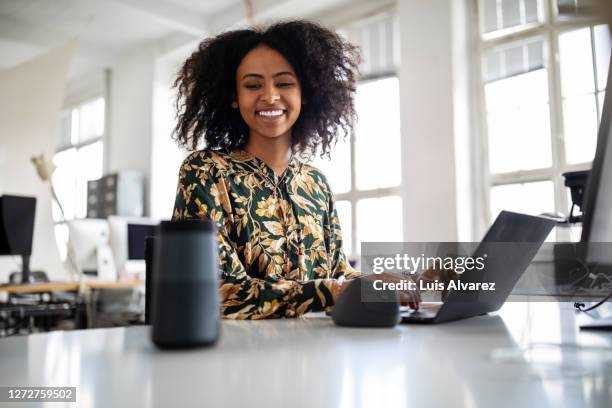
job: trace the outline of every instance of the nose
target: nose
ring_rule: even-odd
[[[261,97],[261,100],[269,104],[272,104],[281,98],[274,86],[269,86],[264,87],[264,91]]]

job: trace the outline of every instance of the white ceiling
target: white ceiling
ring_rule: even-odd
[[[55,48],[64,45],[73,39],[77,39],[79,46],[70,74],[72,79],[92,70],[110,66],[120,61],[122,57],[148,44],[159,44],[162,48],[169,45],[178,46],[209,35],[227,27],[244,22],[244,0],[0,0],[0,69],[10,68]],[[346,13],[346,3],[352,3],[351,9],[372,8],[391,1],[388,0],[251,0],[256,22],[270,19],[320,16],[332,10]]]
[[[218,11],[220,6],[229,7],[241,0],[208,1],[166,0],[162,1],[108,0],[4,0],[0,2],[0,68],[9,68],[54,48],[65,44],[72,39],[78,39],[79,49],[75,63],[71,71],[71,77],[95,67],[110,66],[127,53],[145,44],[160,40],[178,33],[184,33],[194,38],[205,33],[205,22],[207,14]]]

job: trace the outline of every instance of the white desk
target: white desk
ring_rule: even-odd
[[[569,304],[538,303],[524,304],[506,304],[500,314],[433,326],[399,326],[394,329],[360,329],[335,327],[330,319],[322,317],[288,320],[245,322],[223,321],[221,341],[213,348],[174,352],[160,352],[148,341],[149,327],[139,327],[58,332],[0,339],[0,386],[77,386],[77,404],[53,403],[47,406],[112,407],[329,407],[514,407],[609,407],[612,401],[612,333],[579,332]],[[19,402],[16,407],[33,406]]]

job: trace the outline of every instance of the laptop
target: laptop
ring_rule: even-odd
[[[482,270],[473,269],[465,272],[459,277],[462,284],[489,282],[495,282],[495,290],[476,290],[472,291],[460,290],[450,291],[444,303],[423,303],[419,310],[409,310],[401,312],[401,323],[439,323],[472,317],[499,310],[555,225],[555,221],[548,218],[526,215],[502,210],[475,251],[473,257],[486,256],[486,261]]]

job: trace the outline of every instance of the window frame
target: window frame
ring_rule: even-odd
[[[476,79],[474,95],[480,118],[477,122],[479,139],[481,167],[485,173],[480,176],[480,183],[483,187],[482,202],[482,215],[485,220],[491,220],[491,189],[499,185],[516,184],[540,181],[553,181],[555,212],[568,214],[568,192],[561,173],[589,168],[590,162],[574,164],[568,164],[565,155],[565,140],[563,110],[563,98],[561,92],[561,80],[559,54],[559,37],[562,33],[588,27],[591,35],[591,53],[594,58],[595,49],[593,27],[600,24],[605,23],[605,19],[596,17],[574,16],[558,16],[556,0],[539,0],[541,11],[540,22],[521,27],[505,29],[487,36],[481,31],[483,15],[480,11],[480,0],[472,0],[473,14],[472,22],[475,35],[475,52]],[[490,168],[488,124],[485,93],[486,79],[483,74],[485,64],[486,52],[490,49],[515,42],[524,41],[536,37],[542,38],[544,50],[544,68],[547,72],[550,130],[552,162],[550,167],[523,171],[517,171],[494,174]],[[569,231],[559,230],[557,239],[569,239]],[[598,91],[596,87],[595,94],[598,121],[600,120]],[[593,66],[595,76],[597,67]]]
[[[357,239],[358,235],[357,214],[357,204],[359,200],[371,198],[381,198],[391,196],[399,196],[402,200],[402,207],[404,207],[404,201],[402,191],[405,178],[402,173],[401,182],[397,186],[380,188],[363,190],[358,189],[356,183],[356,157],[355,130],[349,134],[351,182],[349,191],[342,193],[334,194],[335,201],[349,201],[351,210],[351,254],[346,254],[350,259],[357,258],[360,254],[360,244]],[[373,81],[390,78],[399,78],[395,71],[387,71],[383,72],[364,76],[359,79],[357,86]],[[403,143],[400,133],[400,150]],[[342,238],[346,241],[346,236]]]
[[[372,23],[381,20],[390,19],[390,30],[393,40],[390,48],[391,53],[386,55],[389,65],[385,68],[362,73],[357,82],[357,86],[373,81],[389,78],[397,78],[399,84],[399,20],[396,4],[384,7],[366,15],[346,21],[335,25],[338,32],[354,44],[360,46],[359,40],[360,30]],[[405,206],[405,201],[403,193],[403,188],[405,181],[405,176],[401,173],[401,182],[397,186],[363,190],[358,189],[356,183],[356,143],[355,128],[347,137],[350,149],[350,189],[342,193],[333,193],[335,202],[341,201],[348,202],[350,206],[350,227],[351,237],[343,236],[343,241],[351,243],[351,253],[344,252],[349,259],[359,262],[361,250],[358,240],[357,209],[357,204],[359,200],[371,198],[381,198],[391,196],[398,196],[401,200],[403,209]],[[400,134],[400,150],[404,142]],[[405,233],[402,224],[402,237]]]
[[[53,160],[57,154],[73,149],[75,149],[78,155],[79,150],[85,147],[101,142],[103,151],[105,150],[105,138],[107,122],[106,120],[107,116],[107,98],[103,95],[98,95],[91,97],[89,97],[77,103],[65,106],[64,106],[60,112],[60,117],[68,113],[68,114],[72,116],[73,111],[97,100],[101,99],[104,105],[104,116],[102,120],[104,124],[104,129],[101,134],[90,138],[84,141],[80,141],[76,143],[72,143],[72,118],[70,124],[71,124],[70,129],[71,137],[69,143],[57,146],[53,156]],[[84,219],[76,216],[73,218],[67,218],[63,220],[54,220],[54,225],[57,226],[63,224],[68,221],[79,219]],[[87,214],[83,217],[87,219]],[[103,172],[104,170],[104,161],[103,163]]]

